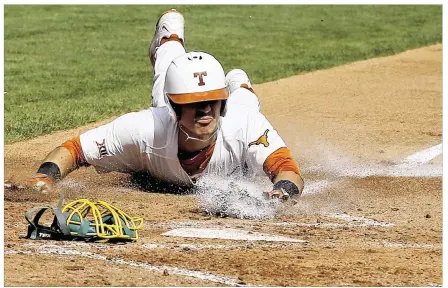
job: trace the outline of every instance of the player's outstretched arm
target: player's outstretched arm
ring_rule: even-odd
[[[143,111],[127,113],[108,123],[87,131],[65,142],[50,153],[45,159],[38,169],[35,176],[30,179],[29,183],[38,191],[48,191],[58,181],[62,179],[78,167],[91,165],[104,171],[118,171],[122,172],[139,171],[142,169],[139,158],[146,146],[143,143],[143,137],[153,134],[153,120],[151,111],[147,110],[141,110]],[[141,125],[136,125],[136,123],[141,123]]]
[[[56,148],[46,156],[42,163],[37,170],[35,175],[30,179],[26,183],[36,190],[42,192],[47,192],[53,189],[55,183],[63,178],[71,172],[79,167],[87,164],[83,156],[81,147],[78,136],[65,142],[60,146]]]

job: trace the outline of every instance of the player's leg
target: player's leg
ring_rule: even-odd
[[[154,74],[152,94],[152,107],[164,107],[166,105],[163,93],[166,71],[173,59],[185,53],[184,19],[183,15],[174,9],[167,11],[161,16],[156,25],[155,35],[151,42],[149,50],[149,56],[154,69]]]
[[[258,98],[253,89],[249,78],[247,74],[244,70],[240,69],[234,69],[226,74],[226,80],[227,86],[229,90],[230,95],[228,100],[228,104],[235,103],[243,103],[246,105],[254,106],[252,107],[259,109],[260,105],[258,99]]]
[[[240,69],[234,69],[232,70],[226,74],[226,80],[229,90],[230,93],[234,92],[236,89],[241,88],[245,88],[249,90],[254,93],[250,80],[247,74],[244,70]]]

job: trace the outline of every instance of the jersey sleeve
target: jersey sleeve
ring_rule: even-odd
[[[124,172],[140,171],[142,169],[141,150],[145,135],[148,131],[148,127],[151,127],[151,118],[144,114],[145,110],[139,112],[126,114],[105,125],[90,130],[80,135],[80,141],[86,162],[95,167],[98,172],[109,172],[113,171]]]
[[[286,147],[286,144],[264,115],[258,111],[256,113],[252,113],[248,119],[246,139],[247,143],[246,163],[249,169],[253,171],[257,174],[263,174],[263,166],[267,158],[274,152],[280,148]]]

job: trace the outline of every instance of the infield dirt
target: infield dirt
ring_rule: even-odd
[[[26,240],[22,238],[26,233],[25,211],[36,206],[56,206],[58,193],[38,194],[28,191],[5,191],[5,241],[5,286],[232,286],[236,285],[287,286],[436,286],[442,285],[442,155],[428,162],[413,167],[412,173],[397,170],[394,178],[377,172],[400,163],[407,156],[442,142],[442,45],[434,45],[393,56],[363,61],[254,86],[265,114],[289,146],[303,171],[306,188],[299,205],[285,208],[274,220],[247,220],[211,217],[200,212],[195,195],[177,195],[145,192],[129,186],[129,176],[117,173],[98,175],[93,168],[81,169],[73,173],[58,185],[65,193],[66,201],[81,198],[108,201],[125,210],[144,217],[145,223],[138,242],[122,245],[112,244]],[[32,175],[46,154],[63,141],[101,123],[91,125],[5,146],[5,179],[19,184]],[[233,228],[305,240],[307,243],[299,243],[168,237],[161,234],[177,227]],[[420,177],[427,171],[440,171],[429,177]],[[366,171],[375,171],[365,178]]]

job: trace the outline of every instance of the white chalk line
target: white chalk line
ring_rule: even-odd
[[[270,224],[277,226],[289,226],[306,227],[329,228],[342,228],[346,227],[350,228],[359,227],[392,227],[396,225],[388,222],[383,222],[368,218],[360,216],[352,216],[348,214],[344,213],[333,213],[331,214],[322,214],[322,216],[333,218],[340,220],[345,221],[345,223],[306,223],[284,222],[277,222]]]
[[[114,249],[112,250],[127,249],[138,247],[136,242],[119,244],[115,243],[111,244],[111,243],[106,244],[95,242],[91,242],[69,241],[70,242],[64,241],[58,242],[58,245],[50,244],[44,244],[38,243],[41,241],[34,241],[30,243],[26,243],[21,246],[25,247],[29,247],[33,249],[38,249],[42,250],[49,249],[94,249],[103,250],[108,249],[106,250]]]
[[[442,166],[440,165],[435,167],[429,166],[423,166],[427,163],[436,157],[443,153],[442,144],[437,145],[433,146],[415,153],[409,156],[404,159],[399,163],[390,167],[385,168],[383,171],[379,171],[379,173],[368,175],[366,176],[391,176],[398,177],[402,176],[421,177],[429,177],[442,176]]]
[[[183,244],[169,245],[150,243],[146,243],[141,246],[147,249],[176,249],[185,251],[194,250],[205,250],[203,249],[215,250],[242,249],[250,247],[259,249],[260,248],[272,248],[274,249],[290,247],[300,247],[294,243],[273,244],[269,245],[262,244],[258,243],[251,246],[246,244],[240,245],[230,245],[218,244],[214,245],[194,244]],[[375,244],[371,245],[372,247],[383,248],[391,248],[414,249],[442,249],[442,244],[430,244],[408,243],[395,243],[387,241],[384,241],[380,244]],[[327,245],[324,243],[320,243],[320,245]]]
[[[391,227],[395,226],[395,224],[387,222],[383,222],[368,218],[360,216],[352,216],[348,214],[344,213],[335,213],[333,214],[323,214],[326,216],[342,220],[348,222],[349,226],[356,227]]]
[[[383,167],[385,166],[374,166],[367,168],[358,169],[354,169],[351,171],[347,171],[339,176],[345,177],[363,178],[375,176],[392,177],[438,177],[442,176],[442,165],[438,165],[436,166],[423,163],[419,164],[414,163],[410,164],[401,162],[401,163],[391,166]]]
[[[329,165],[318,165],[310,167],[306,170],[311,173],[328,172],[341,177],[350,177],[363,178],[371,176],[407,177],[437,177],[442,176],[442,165],[432,165],[427,163],[439,155],[443,153],[442,144],[439,144],[415,153],[405,158],[400,162],[394,165],[386,166],[378,164],[370,165],[354,164],[350,161],[344,158],[343,164],[336,166],[330,164]]]
[[[29,251],[5,250],[4,255],[25,254],[29,254],[34,255],[38,254],[55,255],[62,255],[79,256],[108,262],[118,264],[141,268],[152,271],[166,271],[170,274],[191,277],[227,285],[244,286],[246,285],[241,285],[239,280],[223,276],[218,276],[213,274],[179,268],[170,266],[157,266],[145,263],[134,261],[128,261],[118,258],[109,258],[105,256],[89,252],[84,252],[76,250],[56,248],[49,248],[35,252]]]
[[[385,241],[384,242],[383,240],[382,247],[389,248],[396,248],[415,249],[442,249],[442,244],[428,244],[408,243],[396,243]]]
[[[409,156],[404,159],[398,164],[393,166],[389,169],[385,171],[386,176],[404,176],[425,177],[429,177],[442,176],[442,164],[435,167],[426,165],[424,165],[436,157],[443,153],[442,144],[438,144],[413,154]]]
[[[150,249],[174,249],[183,251],[190,250],[214,250],[218,249],[227,250],[235,249],[258,248],[270,248],[274,249],[283,248],[300,245],[302,244],[292,243],[271,244],[255,243],[257,244],[249,243],[227,245],[223,244],[217,244],[213,245],[209,244],[182,244],[168,245],[156,243],[147,243],[142,245],[143,248]]]
[[[442,144],[438,144],[413,154],[405,158],[399,163],[388,167],[376,165],[372,166],[364,166],[354,167],[351,169],[345,169],[336,176],[347,177],[365,178],[372,176],[406,177],[437,177],[442,176],[443,169],[441,165],[436,166],[428,165],[426,164],[436,157],[443,153]],[[311,181],[310,183],[306,183],[303,195],[308,195],[322,193],[325,189],[339,180],[324,180]],[[322,166],[319,165],[308,168],[308,172],[322,172]]]
[[[436,145],[418,152],[407,157],[401,162],[406,163],[410,165],[416,165],[426,163],[430,161],[439,155],[442,154],[443,150],[442,147],[442,143],[437,145]]]

